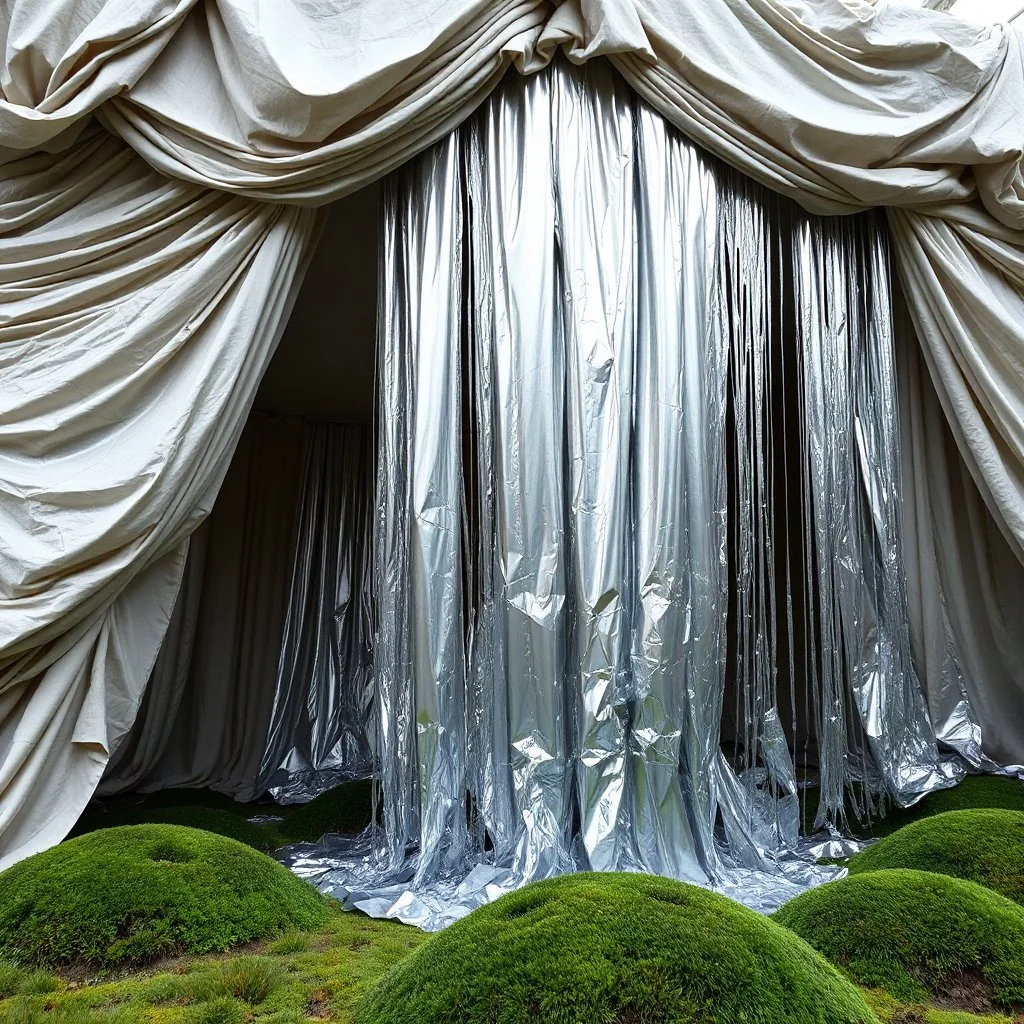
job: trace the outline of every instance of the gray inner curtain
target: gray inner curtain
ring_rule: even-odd
[[[515,884],[577,868],[647,870],[722,887],[757,905],[768,905],[814,873],[797,862],[800,766],[819,784],[812,814],[825,839],[838,839],[847,813],[876,814],[882,799],[904,805],[962,776],[962,762],[939,748],[914,660],[904,574],[896,377],[889,259],[884,222],[873,216],[828,220],[811,217],[705,157],[641,102],[606,66],[595,63],[508,80],[464,127],[390,178],[385,194],[381,313],[380,418],[375,582],[380,618],[375,650],[384,831],[373,872],[310,854],[292,866],[368,909],[434,928]],[[961,711],[969,730],[977,728],[969,702]]]
[[[308,421],[253,413],[247,425],[211,516],[194,537],[168,634],[150,678],[136,723],[113,757],[98,792],[101,797],[129,791],[148,792],[171,787],[208,787],[248,801],[270,789],[282,800],[304,800],[344,778],[369,774],[367,618],[361,603],[368,551],[365,535],[372,495],[370,427]]]

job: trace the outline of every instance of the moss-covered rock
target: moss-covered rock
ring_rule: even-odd
[[[800,939],[765,918],[724,897],[696,887],[644,874],[580,874],[532,884],[476,911],[433,937],[391,970],[355,1011],[357,1024],[431,1024],[437,1022],[524,1024],[616,1024],[620,1022],[730,1024],[740,1021],[788,1024],[869,1021],[875,1020],[856,989]]]
[[[965,879],[988,887],[1024,906],[1024,813],[1006,810],[963,810],[943,813],[908,824],[851,859],[848,866],[851,874],[898,868],[917,869]]]
[[[107,829],[81,836],[30,858],[0,874],[0,959],[47,968],[76,963],[102,968],[138,963],[162,956],[222,950],[289,929],[317,927],[327,919],[326,901],[313,888],[267,856],[231,839],[195,829],[171,825],[140,825]]]
[[[965,981],[982,986],[994,1005],[1013,1008],[1024,1007],[1024,908],[976,883],[928,872],[901,868],[849,876],[799,895],[774,913],[774,920],[792,930],[861,984],[885,989],[898,999],[917,1000],[940,995]]]

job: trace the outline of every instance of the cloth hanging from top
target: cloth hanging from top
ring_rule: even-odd
[[[1024,348],[1024,262],[1019,234],[1024,227],[1024,149],[1015,126],[1024,106],[1024,65],[1020,37],[1008,26],[977,27],[945,14],[862,0],[724,0],[678,3],[661,0],[571,0],[554,6],[535,0],[424,5],[415,18],[392,0],[336,7],[312,2],[286,9],[227,0],[189,5],[151,0],[141,13],[108,15],[97,1],[74,18],[58,3],[42,18],[29,0],[8,3],[5,48],[11,57],[2,145],[34,147],[100,104],[105,122],[164,173],[266,199],[324,203],[391,169],[452,129],[492,89],[510,62],[534,71],[562,46],[576,62],[608,54],[633,88],[684,133],[739,169],[819,213],[840,213],[875,205],[904,208],[895,248],[920,338],[933,352],[932,371],[970,470],[1018,557],[1024,562],[1024,401],[1019,384]],[[962,237],[960,205],[977,199],[969,240]],[[957,301],[950,302],[943,266],[959,267]],[[1001,289],[993,281],[1007,268],[1014,283]],[[981,278],[981,289],[965,283],[970,274]]]
[[[798,847],[797,733],[814,735],[818,805],[809,815],[834,835],[844,823],[848,795],[869,814],[878,794],[903,804],[963,774],[940,757],[911,655],[901,536],[895,366],[885,227],[871,217],[825,221],[782,210],[766,190],[708,161],[603,65],[574,70],[561,63],[527,81],[511,78],[464,127],[387,181],[382,282],[377,672],[385,843],[375,876],[304,850],[300,867],[328,888],[358,890],[357,905],[434,928],[507,888],[574,869],[649,871],[721,887],[761,907],[815,877],[812,866],[787,863]],[[732,758],[719,745],[728,666],[741,708]]]
[[[371,561],[374,500],[372,430],[359,424],[309,423],[305,431],[300,509],[294,535],[287,610],[277,665],[273,704],[255,793],[267,792],[280,803],[304,802],[347,779],[372,775],[372,658]]]
[[[174,615],[181,627],[169,634],[150,677],[134,728],[114,755],[98,792],[101,797],[129,791],[148,792],[175,787],[209,787],[243,800],[253,799],[273,706],[292,559],[292,546],[301,491],[301,461],[304,427],[298,420],[250,415],[211,515],[195,536],[202,542],[191,551]]]
[[[368,615],[369,527],[373,502],[369,426],[312,422],[253,413],[249,418],[211,516],[195,534],[168,634],[149,680],[135,724],[112,758],[97,793],[101,796],[181,787],[210,788],[247,802],[268,791],[281,802],[305,801],[344,779],[368,776],[371,744]]]

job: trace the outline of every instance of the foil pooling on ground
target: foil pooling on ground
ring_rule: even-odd
[[[780,212],[777,199],[705,158],[639,102],[605,65],[509,78],[465,127],[390,178],[386,192],[380,326],[380,413],[376,555],[378,733],[384,826],[357,845],[333,838],[283,854],[293,870],[369,912],[435,928],[532,879],[576,869],[649,870],[711,886],[762,909],[837,874],[812,858],[853,848],[841,833],[850,787],[903,803],[949,781],[909,659],[896,508],[896,418],[884,233],[873,218],[830,222]],[[801,840],[797,752],[820,772],[819,834]]]

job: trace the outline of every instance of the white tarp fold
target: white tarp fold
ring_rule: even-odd
[[[130,727],[170,615],[189,536],[211,507],[258,383],[287,315],[315,230],[315,212],[264,204],[166,179],[103,130],[91,129],[74,148],[56,156],[40,154],[7,164],[0,191],[0,658],[0,865],[61,839],[97,784],[108,755]]]
[[[0,854],[6,863],[57,839],[91,791],[113,740],[126,729],[170,611],[185,539],[208,509],[286,313],[315,227],[312,213],[276,204],[322,205],[379,177],[445,134],[484,98],[511,64],[534,70],[562,47],[574,61],[607,54],[637,92],[687,135],[744,172],[821,213],[891,206],[896,258],[932,375],[961,452],[1013,551],[1024,558],[1024,70],[1020,37],[1006,26],[976,27],[939,13],[859,0],[421,0],[51,0],[0,0],[0,486]],[[106,737],[76,725],[105,718]],[[66,750],[89,751],[89,772]],[[92,112],[121,142],[88,124]]]

